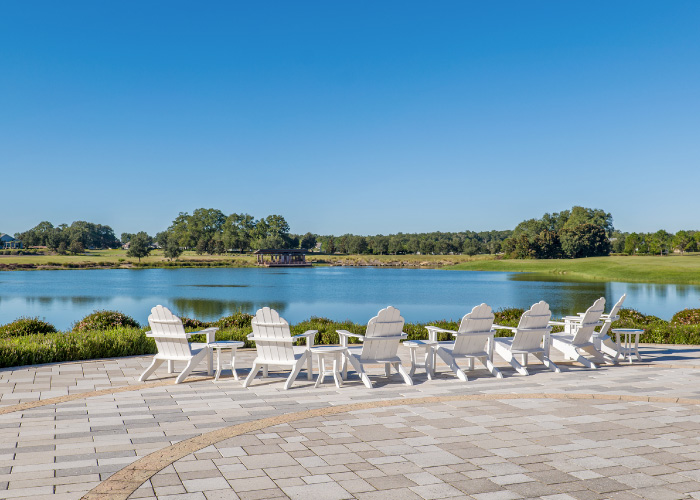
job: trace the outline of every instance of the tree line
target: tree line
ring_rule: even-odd
[[[661,254],[673,251],[700,251],[700,231],[678,231],[675,235],[662,230],[652,233],[624,233],[614,229],[612,215],[604,210],[575,206],[570,210],[544,214],[541,218],[524,220],[512,230],[381,234],[369,236],[348,234],[343,235],[293,234],[283,215],[271,215],[258,219],[249,214],[227,214],[217,209],[198,208],[191,213],[180,212],[167,229],[151,237],[146,232],[122,233],[118,240],[110,226],[81,221],[55,226],[46,221],[27,231],[14,235],[26,246],[45,246],[60,253],[81,253],[88,248],[115,248],[128,243],[130,256],[142,258],[156,246],[162,248],[167,259],[176,259],[185,250],[193,250],[199,254],[222,254],[268,248],[300,248],[310,250],[317,248],[324,253],[380,255],[389,254],[502,254],[509,258],[575,258],[607,255],[611,253],[640,254]]]

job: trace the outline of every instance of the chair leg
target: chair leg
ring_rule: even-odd
[[[561,352],[565,355],[565,358],[570,359],[590,369],[597,369],[597,366],[589,360],[583,356],[579,354],[577,348],[571,344],[554,339],[553,338],[552,347],[553,347]]]
[[[506,349],[501,350],[497,350],[498,354],[505,360],[519,373],[523,375],[529,375],[528,370],[517,361],[511,351]]]
[[[268,365],[264,365],[263,368],[262,378],[268,378],[268,370],[269,366]]]
[[[456,375],[461,381],[467,382],[468,378],[465,372],[458,366],[454,357],[448,352],[442,348],[438,348],[436,351],[437,356],[439,356],[449,367]]]
[[[494,366],[490,358],[488,357],[484,357],[479,359],[481,360],[481,361],[490,373],[498,378],[503,378],[503,376],[499,369]]]
[[[300,371],[307,359],[310,354],[310,351],[307,351],[303,356],[298,359],[296,364],[295,364],[293,369],[285,383],[284,389],[286,390],[290,388],[293,383],[296,379]]]
[[[407,385],[412,386],[413,384],[412,378],[409,375],[401,363],[395,363],[394,365],[399,374],[403,377],[404,380]]]
[[[364,370],[363,366],[357,359],[354,355],[350,354],[348,357],[348,359],[358,374],[358,375],[366,387],[370,389],[372,388],[372,383]]]
[[[155,370],[166,360],[154,356],[152,362],[139,378],[139,381],[143,382],[152,374],[156,371]]]
[[[174,373],[174,361],[172,360],[168,360],[167,363],[168,373],[170,374]]]
[[[391,373],[390,367],[390,363],[385,363],[385,375],[386,377],[390,377]]]
[[[308,355],[307,358],[307,380],[311,381],[312,379],[313,381],[313,358],[312,354],[310,350],[307,350]]]
[[[257,375],[260,370],[263,366],[263,365],[258,363],[254,363],[253,367],[252,367],[250,372],[246,378],[243,384],[244,387],[249,387],[249,386]]]
[[[617,345],[608,337],[604,339],[601,339],[601,352],[610,358],[613,364],[618,364],[619,360],[620,353],[617,348]]]
[[[190,359],[187,365],[184,370],[180,373],[176,379],[175,383],[178,384],[185,380],[190,374],[197,364],[202,361],[202,359],[208,355],[208,350],[202,350],[202,351]]]
[[[561,373],[561,371],[559,367],[548,358],[550,357],[545,356],[544,353],[539,352],[541,353],[533,353],[533,355],[539,359],[543,364],[545,366],[549,369],[557,373]]]

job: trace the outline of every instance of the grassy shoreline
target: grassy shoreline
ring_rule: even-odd
[[[365,267],[436,268],[448,270],[492,271],[532,273],[523,279],[561,279],[569,281],[614,281],[644,283],[700,284],[700,253],[682,255],[658,256],[616,256],[575,259],[525,260],[502,259],[487,255],[471,256],[461,255],[338,255],[308,254],[307,260],[315,265]],[[140,261],[126,257],[126,250],[99,250],[87,252],[83,255],[0,255],[0,270],[114,269],[221,267],[256,267],[254,256],[250,254],[234,255],[198,255],[193,252],[185,252],[177,261],[167,261],[159,250]]]

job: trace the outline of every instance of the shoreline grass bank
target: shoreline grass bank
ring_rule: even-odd
[[[560,279],[568,281],[608,281],[700,285],[700,253],[664,256],[615,256],[574,259],[550,259],[536,260],[504,259],[490,255],[467,256],[461,255],[332,255],[309,253],[306,261],[318,266],[379,267],[438,269],[461,271],[489,271],[530,273],[521,279]],[[198,255],[192,251],[185,252],[178,260],[168,261],[159,250],[140,260],[127,258],[125,250],[99,250],[87,252],[83,255],[0,255],[0,271],[25,270],[102,269],[126,269],[223,267],[232,268],[257,267],[253,254],[217,255]]]

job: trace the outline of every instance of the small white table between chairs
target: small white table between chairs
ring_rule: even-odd
[[[237,349],[244,346],[244,342],[240,341],[214,341],[207,344],[212,351],[217,350],[217,367],[214,382],[218,381],[222,371],[225,369],[229,369],[232,371],[232,375],[235,380],[239,380],[235,367],[235,358]],[[223,357],[223,351],[230,350],[231,354],[230,362],[225,367]]]
[[[632,356],[634,352],[638,361],[642,361],[642,358],[639,352],[638,346],[639,342],[639,336],[645,331],[642,329],[620,328],[616,328],[611,331],[616,334],[616,341],[618,352],[622,355],[623,359],[627,358],[629,363],[633,363]],[[619,336],[623,335],[624,339],[622,344]],[[633,344],[632,340],[632,336],[636,336]]]
[[[410,349],[411,368],[409,372],[409,376],[413,376],[417,368],[424,368],[428,379],[432,381],[435,371],[435,353],[434,349],[438,346],[438,340],[411,340],[409,341],[404,341],[402,345]]]
[[[340,388],[343,383],[340,371],[342,364],[342,358],[347,352],[347,348],[342,346],[317,346],[310,349],[312,353],[316,355],[317,359],[319,374],[315,386],[316,387],[324,383],[326,375],[332,375],[335,382],[336,387]],[[329,370],[327,366],[327,362],[330,366]]]

